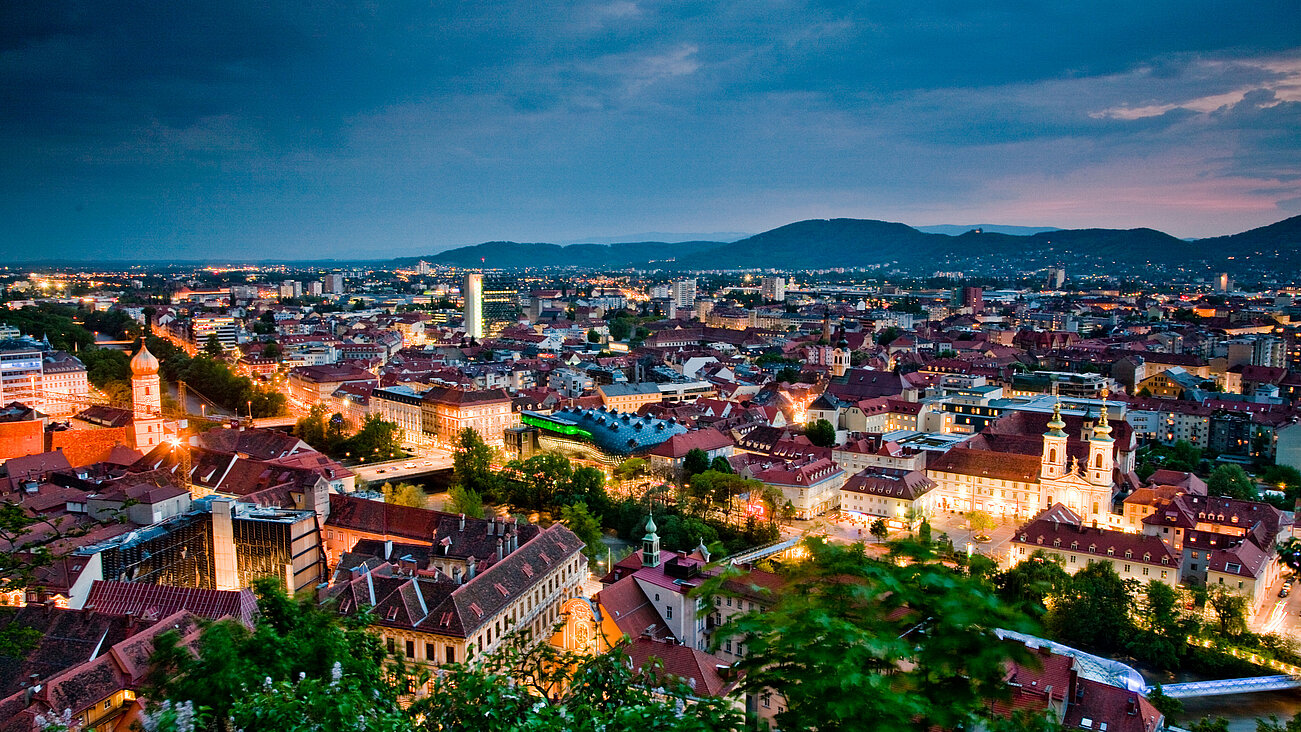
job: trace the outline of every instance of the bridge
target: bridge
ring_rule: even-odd
[[[1179,699],[1261,692],[1290,690],[1301,688],[1301,678],[1285,674],[1269,676],[1190,682],[1164,685],[1160,689],[1165,696]],[[1156,687],[1149,687],[1145,693],[1151,693]]]
[[[759,560],[785,551],[793,547],[802,540],[803,536],[797,536],[774,542],[726,557],[723,561],[732,564],[746,564],[755,562]]]

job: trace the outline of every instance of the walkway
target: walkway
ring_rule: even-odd
[[[1201,681],[1164,685],[1160,688],[1165,696],[1178,699],[1285,690],[1301,688],[1301,679],[1288,675],[1269,676]]]

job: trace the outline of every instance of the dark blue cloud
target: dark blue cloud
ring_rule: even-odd
[[[0,236],[0,257],[372,256],[427,251],[488,238],[565,239],[648,230],[758,230],[804,216],[878,216],[921,224],[961,218],[1058,225],[1151,225],[1183,235],[1221,233],[1275,220],[1296,210],[1301,81],[1301,7],[1294,3],[1153,2],[634,2],[527,3],[448,1],[383,3],[113,2],[0,4],[0,213],[10,224]],[[1131,205],[1118,207],[1103,181],[1124,181]]]

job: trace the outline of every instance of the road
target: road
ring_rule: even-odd
[[[1279,592],[1289,575],[1285,572],[1267,591],[1266,598],[1250,623],[1251,630],[1261,634],[1272,633],[1296,639],[1301,637],[1301,585],[1294,584],[1288,598],[1278,598]]]
[[[369,465],[349,467],[358,477],[370,483],[399,481],[405,478],[418,477],[434,471],[452,468],[452,457],[450,452],[444,450],[430,449],[428,454],[419,456]]]

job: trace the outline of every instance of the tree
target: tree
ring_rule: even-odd
[[[974,510],[964,514],[970,528],[977,537],[987,536],[985,532],[991,531],[997,526],[997,522],[988,512],[981,510]]]
[[[203,713],[196,716],[198,730],[260,729],[355,729],[356,716],[372,716],[394,722],[402,717],[396,687],[390,682],[380,639],[356,619],[341,620],[338,615],[317,605],[314,598],[297,601],[286,596],[277,580],[259,580],[255,584],[260,612],[256,628],[251,631],[232,618],[206,626],[196,644],[197,657],[186,648],[178,632],[169,630],[158,636],[147,676],[151,698],[178,704],[187,703]],[[304,692],[303,700],[276,699],[290,691],[286,684]],[[398,730],[398,725],[364,726],[368,730]],[[340,706],[340,702],[355,702],[363,706]],[[277,722],[265,717],[273,713]]]
[[[628,318],[620,316],[609,322],[608,326],[609,330],[610,339],[616,341],[623,341],[627,339],[632,330],[632,321]]]
[[[276,341],[268,341],[264,347],[262,353],[262,357],[265,358],[279,361],[283,355],[280,347]]]
[[[1069,584],[1063,591],[1053,597],[1046,624],[1054,638],[1091,648],[1109,650],[1122,648],[1132,635],[1133,627],[1130,616],[1132,594],[1129,584],[1119,576],[1110,562],[1093,562],[1073,575]],[[1088,622],[1081,622],[1081,618],[1087,618]]]
[[[453,451],[453,484],[477,493],[488,503],[499,503],[501,498],[502,484],[497,474],[492,468],[494,457],[493,449],[485,443],[476,430],[466,427],[457,434]]]
[[[419,508],[425,508],[427,504],[427,497],[424,491],[415,485],[404,483],[393,484],[386,482],[380,487],[386,503],[395,505]]]
[[[1276,489],[1283,491],[1289,507],[1294,505],[1297,499],[1301,494],[1301,471],[1287,465],[1272,465],[1265,470],[1262,476],[1262,482]]]
[[[600,343],[602,340],[602,336],[597,330],[593,328],[587,332],[587,339],[589,343]]]
[[[369,414],[365,418],[360,429],[357,433],[343,441],[336,449],[360,460],[380,461],[398,458],[405,454],[401,448],[401,428],[395,423],[387,421],[377,414]]]
[[[204,346],[204,353],[213,358],[220,358],[224,352],[224,349],[215,333],[208,336]]]
[[[600,558],[605,552],[605,547],[601,540],[601,517],[592,515],[588,510],[587,504],[583,500],[564,507],[561,511],[561,520],[585,545],[585,552],[590,562]]]
[[[1277,717],[1272,715],[1267,719],[1256,719],[1256,732],[1301,732],[1301,713],[1298,713],[1285,723],[1279,721]]]
[[[523,633],[510,636],[501,650],[470,662],[444,665],[430,680],[432,692],[413,701],[409,710],[415,732],[471,729],[554,732],[738,732],[745,728],[745,717],[726,700],[701,695],[653,661],[640,667],[632,663],[621,645],[604,654],[582,655],[553,647],[547,643],[532,643]]]
[[[605,487],[605,475],[601,470],[590,466],[582,466],[573,470],[568,480],[558,486],[558,494],[555,500],[555,505],[566,505],[583,501],[593,512],[601,513],[607,510],[611,502]]]
[[[451,513],[460,513],[470,518],[480,519],[484,517],[485,513],[482,499],[478,493],[459,484],[449,487],[447,509]]]
[[[1291,537],[1286,540],[1278,544],[1277,549],[1281,562],[1290,569],[1295,574],[1301,574],[1301,539],[1295,537]]]
[[[876,518],[871,524],[869,528],[869,532],[880,541],[885,541],[889,534],[889,530],[888,526],[884,520],[880,518]]]
[[[1148,694],[1147,699],[1165,718],[1168,725],[1176,715],[1180,714],[1183,710],[1183,704],[1179,699],[1170,697],[1164,694],[1161,684],[1157,684],[1153,690]]]
[[[538,510],[542,510],[555,505],[558,491],[571,480],[573,470],[570,461],[558,452],[544,452],[522,461],[512,461],[506,466],[519,478],[512,495],[512,501],[518,506]]]
[[[792,566],[783,590],[770,596],[765,608],[732,615],[714,634],[713,644],[744,638],[747,654],[734,665],[742,692],[762,697],[778,689],[787,706],[775,718],[782,729],[849,730],[869,726],[876,729],[978,729],[1001,723],[989,701],[1006,693],[1005,675],[1008,661],[1030,662],[1025,647],[998,641],[994,628],[1028,629],[1028,622],[979,582],[942,565],[924,546],[902,545],[907,562],[884,562],[866,556],[862,543],[843,547],[816,537],[805,540],[810,559]],[[701,585],[701,597],[737,596],[727,585],[741,577],[741,571],[730,567]]]
[[[806,427],[806,436],[815,446],[824,447],[833,447],[836,443],[836,429],[828,420],[822,419],[818,419]]]
[[[897,326],[888,326],[877,334],[876,340],[878,345],[887,346],[902,335],[902,331]]]
[[[686,479],[709,470],[710,465],[710,459],[708,455],[704,450],[697,448],[692,448],[685,454],[683,462],[683,469]]]
[[[1222,637],[1231,638],[1236,638],[1247,631],[1247,621],[1249,602],[1245,596],[1237,593],[1222,585],[1215,584],[1207,588],[1207,602],[1215,615],[1219,633]]]
[[[1234,464],[1223,464],[1215,468],[1211,473],[1207,481],[1208,494],[1245,500],[1259,500],[1259,494],[1255,481],[1245,472],[1241,466]]]
[[[1037,550],[1028,557],[994,578],[993,583],[1000,597],[1005,601],[1035,617],[1041,617],[1047,612],[1045,601],[1050,595],[1060,595],[1069,587],[1070,577],[1061,566],[1061,560],[1055,555],[1046,554],[1043,550]]]
[[[1169,450],[1165,461],[1162,467],[1172,470],[1187,472],[1196,471],[1200,465],[1203,451],[1186,440],[1178,440]]]
[[[1220,717],[1212,718],[1208,716],[1204,716],[1196,721],[1189,723],[1187,729],[1191,732],[1229,732],[1228,721],[1224,718]]]
[[[729,474],[733,473],[731,465],[726,457],[720,455],[713,458],[713,459],[710,463],[709,469],[718,473]]]

